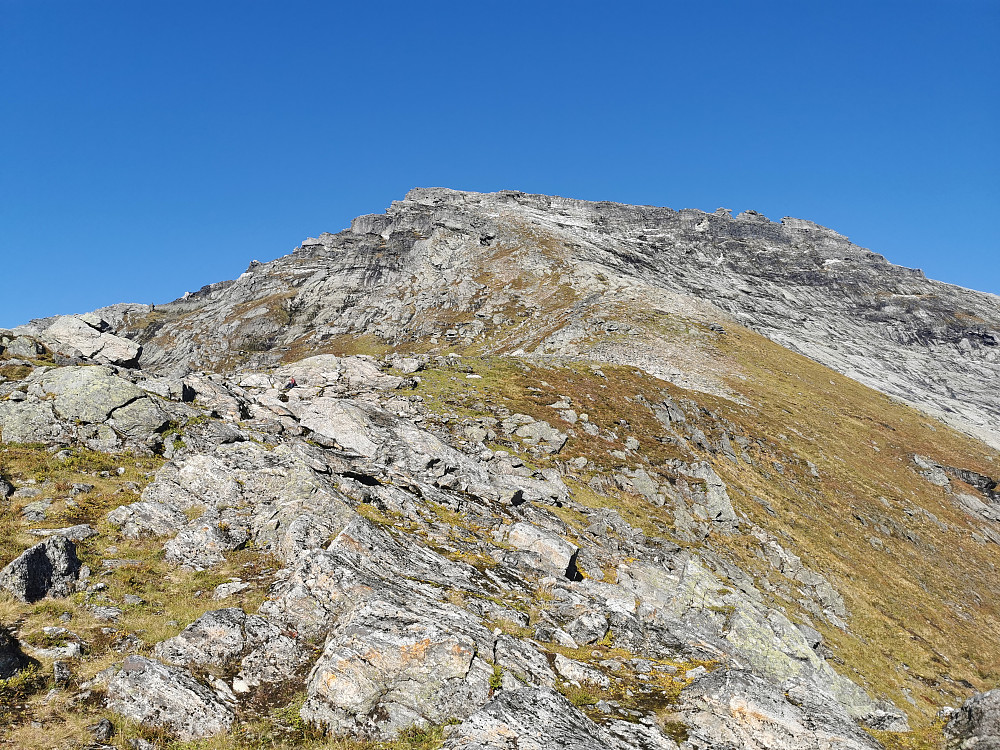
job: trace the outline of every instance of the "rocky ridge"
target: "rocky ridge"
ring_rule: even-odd
[[[1000,543],[995,451],[755,334],[710,304],[650,282],[663,268],[583,237],[602,228],[616,237],[639,216],[668,233],[687,213],[522,196],[416,191],[384,217],[361,217],[350,232],[309,242],[290,256],[158,310],[126,305],[69,320],[52,318],[0,337],[0,488],[4,497],[0,610],[0,688],[11,747],[62,746],[164,747],[215,737],[222,747],[322,745],[324,734],[364,747],[395,741],[400,747],[823,748],[930,747],[941,735],[937,712],[997,683],[999,619],[994,571]],[[717,215],[705,233],[738,221],[758,228],[736,244],[785,243],[793,231],[841,254],[847,241],[817,227]],[[948,724],[957,743],[993,730],[977,707]],[[469,236],[488,260],[479,276],[455,283],[454,271],[470,259]],[[968,368],[964,412],[983,389]],[[830,283],[850,286],[873,275],[862,268]],[[900,274],[857,249],[858,263]],[[360,343],[379,349],[377,356],[352,354]]]
[[[920,271],[896,266],[829,229],[789,216],[777,224],[750,210],[739,215],[591,202],[513,192],[482,194],[439,189],[414,189],[385,213],[358,217],[349,230],[307,239],[289,255],[269,263],[253,263],[237,280],[213,284],[152,312],[145,306],[117,306],[101,313],[108,328],[143,344],[142,366],[167,370],[216,369],[241,361],[260,367],[361,337],[378,346],[436,347],[444,351],[560,355],[631,364],[684,386],[715,392],[724,387],[715,372],[720,367],[702,342],[676,340],[686,328],[737,323],[999,447],[1000,403],[991,384],[1000,373],[1000,298],[926,279]],[[51,319],[22,329],[52,341],[63,338],[84,352],[104,344],[92,337],[81,345],[78,322],[67,340],[65,320]]]

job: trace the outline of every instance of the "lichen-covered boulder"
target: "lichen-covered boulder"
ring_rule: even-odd
[[[404,728],[442,723],[453,718],[464,718],[488,700],[491,690],[493,635],[466,612],[450,605],[436,605],[436,611],[376,600],[366,603],[339,620],[309,678],[307,688],[309,697],[301,710],[302,718],[325,725],[334,735],[356,734],[383,739],[396,737]]]
[[[162,408],[151,398],[145,397],[131,402],[115,410],[112,415],[115,430],[132,440],[145,441],[152,435],[163,429],[169,423],[169,418]]]
[[[255,615],[248,615],[239,608],[227,608],[206,613],[178,635],[157,645],[154,654],[164,661],[179,665],[193,664],[235,669],[240,668],[233,681],[233,690],[238,693],[244,693],[261,684],[272,684],[291,678],[303,665],[305,653],[295,640],[265,618]]]
[[[695,750],[743,749],[748,750],[813,750],[824,747],[842,750],[877,750],[882,746],[859,727],[835,698],[824,691],[801,685],[785,689],[756,675],[744,671],[720,669],[699,678],[683,692],[678,714],[681,722],[687,726],[688,741],[685,746]]]
[[[139,656],[129,656],[123,663],[121,669],[108,680],[106,687],[106,704],[109,709],[128,719],[153,727],[162,727],[182,741],[187,741],[223,733],[232,726],[235,716],[233,708],[214,691],[199,682],[186,670],[176,666],[165,665],[155,660]]]
[[[37,443],[68,442],[69,437],[65,429],[56,418],[51,403],[30,399],[32,400],[15,401],[11,400],[0,402],[0,435],[3,441],[9,443]]]
[[[39,382],[42,389],[48,394],[55,396],[54,405],[57,415],[65,420],[89,423],[103,422],[116,410],[144,396],[143,392],[132,383],[114,375],[109,368],[100,366],[59,367],[43,375]]]
[[[655,728],[618,721],[609,722],[607,726],[599,726],[552,688],[526,688],[502,690],[488,703],[461,724],[450,729],[443,750],[551,750],[556,747],[571,750],[675,750],[678,746]]]
[[[189,519],[182,511],[171,505],[153,501],[141,501],[127,505],[121,506],[110,512],[107,517],[108,522],[119,528],[124,538],[137,539],[146,535],[161,536],[175,532],[186,525]]]

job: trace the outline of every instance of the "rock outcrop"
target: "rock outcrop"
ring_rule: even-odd
[[[1000,750],[1000,689],[973,696],[960,708],[952,714],[945,729],[946,744],[947,750]]]
[[[164,728],[184,741],[215,735],[225,731],[232,725],[235,715],[231,707],[214,692],[197,681],[185,670],[139,656],[129,656],[123,663],[117,673],[110,677],[106,687],[108,707],[125,718],[151,726]]]

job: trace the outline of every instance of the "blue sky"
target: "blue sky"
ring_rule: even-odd
[[[705,209],[755,209],[776,220],[788,214],[832,227],[899,264],[923,268],[930,277],[1000,293],[1000,51],[1000,4],[994,0],[787,2],[311,2],[292,0],[0,0],[0,327],[56,313],[80,312],[119,301],[163,302],[290,251],[302,238],[345,228],[354,215],[381,211],[415,185],[489,191],[508,188],[580,198]]]

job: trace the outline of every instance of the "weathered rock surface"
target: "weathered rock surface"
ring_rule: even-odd
[[[621,726],[626,722],[612,722],[607,728],[596,724],[558,693],[549,688],[522,688],[502,691],[491,701],[450,732],[443,747],[449,750],[550,750],[555,747],[570,750],[674,750],[678,745],[654,728],[639,726]]]
[[[1000,750],[1000,689],[973,696],[960,708],[952,714],[945,728],[946,746],[948,750]]]
[[[222,667],[235,674],[232,682],[235,693],[244,693],[262,684],[274,685],[290,678],[303,667],[305,653],[299,644],[266,619],[255,615],[248,615],[237,607],[208,612],[175,637],[159,643],[154,650],[155,655],[163,661],[181,666],[194,665]]]
[[[141,346],[130,340],[105,331],[111,326],[106,322],[90,314],[81,316],[67,316],[59,317],[40,334],[52,349],[67,356],[81,356],[100,362],[128,367],[137,364],[141,350]]]
[[[839,748],[845,750],[876,750],[881,746],[854,723],[837,701],[828,694],[809,688],[793,687],[784,692],[773,685],[749,673],[720,670],[700,678],[687,690],[679,714],[688,728],[688,739],[685,745],[693,750],[760,750],[775,748],[786,750],[812,750],[816,748]]]
[[[48,595],[59,597],[68,596],[72,591],[81,566],[74,543],[63,536],[54,536],[28,549],[0,571],[0,589],[5,590],[21,601],[34,602]]]
[[[106,688],[106,704],[109,709],[130,720],[165,729],[186,741],[218,734],[232,727],[235,716],[233,709],[220,699],[214,692],[197,681],[186,670],[140,656],[127,657],[120,669],[108,681]]]
[[[140,501],[129,505],[119,507],[107,515],[108,522],[120,528],[122,535],[127,538],[137,539],[145,535],[160,536],[176,532],[188,523],[188,517],[175,506],[157,502]]]
[[[106,367],[60,367],[43,376],[39,383],[44,393],[55,396],[54,407],[57,414],[64,419],[92,423],[104,421],[116,410],[142,397],[142,391],[128,381],[117,377]]]
[[[51,403],[34,400],[14,401],[9,400],[0,403],[0,436],[6,443],[35,443],[68,442],[63,427],[56,418]]]
[[[423,614],[375,599],[340,619],[306,685],[310,696],[302,710],[302,717],[328,726],[337,736],[348,733],[381,738],[394,736],[406,727],[439,724],[451,718],[462,718],[489,698],[493,636],[463,611],[440,604],[433,613]]]

